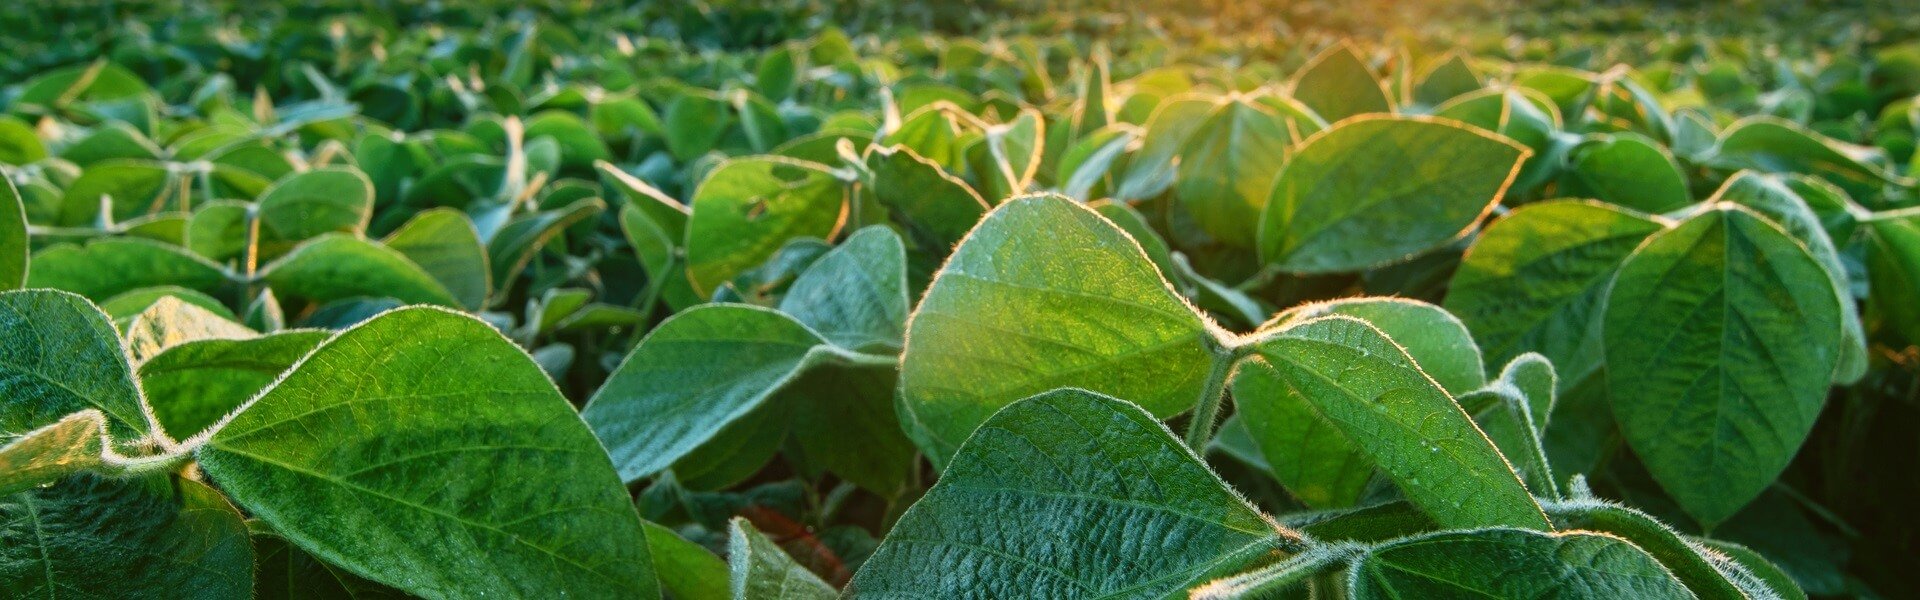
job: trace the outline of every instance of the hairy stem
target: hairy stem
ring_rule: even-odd
[[[1279,562],[1248,572],[1216,580],[1192,590],[1190,597],[1195,600],[1218,600],[1268,596],[1303,582],[1335,565],[1345,562],[1364,552],[1366,546],[1350,543],[1334,543],[1314,546],[1306,551]]]
[[[1237,358],[1234,354],[1223,349],[1216,352],[1206,385],[1199,397],[1185,435],[1185,444],[1197,454],[1202,454],[1213,433],[1214,424],[1224,400],[1225,385],[1230,371]]]

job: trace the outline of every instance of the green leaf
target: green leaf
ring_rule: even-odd
[[[1413,98],[1415,102],[1429,106],[1437,106],[1451,99],[1482,89],[1484,85],[1482,81],[1467,62],[1466,57],[1459,54],[1451,54],[1432,67],[1413,90]]]
[[[1263,260],[1289,272],[1314,273],[1351,271],[1392,264],[1431,250],[1461,236],[1499,201],[1531,151],[1505,138],[1457,122],[1435,119],[1375,117],[1347,121],[1304,141],[1279,176],[1261,220],[1259,242]]]
[[[1359,502],[1375,471],[1375,463],[1337,425],[1317,412],[1302,394],[1285,383],[1280,373],[1263,361],[1248,361],[1239,365],[1231,385],[1237,416],[1278,482],[1301,503],[1316,509],[1329,509],[1353,506]]]
[[[1083,206],[1057,196],[1031,196],[1011,200],[992,211],[959,246],[936,277],[910,321],[902,362],[901,415],[911,437],[939,465],[969,432],[999,408],[1030,395],[1068,385],[1134,399],[1157,416],[1168,417],[1192,407],[1209,385],[1210,372],[1228,361],[1207,321],[1171,290],[1137,243],[1120,229]]]
[[[330,232],[363,233],[372,217],[374,189],[366,175],[351,167],[327,167],[289,175],[279,180],[260,197],[258,207],[262,235],[271,239],[296,242]]]
[[[58,481],[73,474],[102,467],[110,442],[106,438],[107,419],[98,409],[84,409],[43,427],[30,431],[0,446],[0,498]]]
[[[148,402],[161,426],[176,439],[184,439],[198,434],[259,393],[332,334],[318,330],[296,330],[249,339],[209,339],[186,342],[166,349],[138,365],[138,374]]]
[[[167,349],[191,341],[214,339],[247,339],[258,337],[257,333],[233,321],[195,305],[183,302],[171,296],[161,298],[130,321],[126,328],[124,344],[131,359],[136,365]]]
[[[1301,323],[1261,338],[1252,349],[1275,369],[1292,392],[1302,396],[1316,413],[1335,425],[1396,481],[1403,493],[1447,528],[1505,526],[1550,530],[1545,517],[1507,461],[1445,390],[1424,374],[1406,353],[1388,337],[1362,320],[1337,315]]]
[[[1283,551],[1298,551],[1299,536],[1265,517],[1236,494],[1150,414],[1135,405],[1082,390],[1058,390],[1011,404],[988,419],[962,446],[936,485],[905,513],[851,582],[848,592],[856,596],[991,597],[1158,597],[1180,594],[1193,585],[1286,556]]]
[[[1188,140],[1217,104],[1212,100],[1204,97],[1188,95],[1170,99],[1157,109],[1147,123],[1141,147],[1132,157],[1113,195],[1117,200],[1139,200],[1158,196],[1172,186],[1177,172],[1176,159]]]
[[[1478,389],[1488,381],[1479,347],[1463,323],[1442,308],[1418,300],[1386,297],[1367,297],[1343,299],[1299,305],[1277,315],[1261,329],[1275,329],[1330,315],[1345,315],[1363,320],[1389,337],[1409,355],[1418,367],[1450,394],[1457,395]]]
[[[998,201],[1028,191],[1040,167],[1046,138],[1045,121],[1037,111],[1025,108],[1009,122],[986,126],[980,143],[970,147],[968,151],[969,164],[984,196]]]
[[[398,600],[412,597],[391,588],[369,581],[320,560],[272,533],[256,531],[251,535],[257,557],[257,572],[253,595],[261,600],[338,599],[362,600],[389,599]]]
[[[135,218],[165,205],[175,190],[170,185],[177,177],[166,163],[149,160],[113,160],[90,166],[65,189],[57,226],[80,227]],[[109,209],[109,214],[101,215],[102,208]]]
[[[1484,598],[1515,599],[1543,597],[1598,600],[1620,598],[1657,599],[1690,599],[1695,597],[1652,558],[1634,545],[1613,536],[1586,532],[1547,533],[1508,529],[1491,529],[1478,531],[1437,533],[1393,542],[1373,548],[1351,567],[1350,591],[1355,599],[1398,598]]]
[[[741,419],[802,371],[828,346],[818,334],[788,316],[765,308],[734,304],[710,304],[683,311],[661,323],[639,343],[588,402],[582,414],[612,456],[622,479],[630,482],[658,473],[713,437],[726,425]]]
[[[9,443],[23,435],[85,409],[97,409],[109,417],[109,430],[115,440],[131,441],[150,431],[150,422],[141,405],[141,395],[116,332],[108,318],[84,298],[68,293],[49,290],[23,290],[0,293],[0,443]]]
[[[27,281],[30,253],[30,248],[27,228],[28,224],[23,202],[10,179],[0,183],[0,291],[18,289]]]
[[[253,579],[253,555],[240,514],[215,490],[192,480],[164,476],[130,479],[112,479],[80,474],[52,486],[0,497],[0,587],[12,598],[250,598]]]
[[[163,298],[171,298],[203,309],[225,319],[238,320],[235,314],[217,299],[202,292],[176,286],[158,286],[133,290],[119,294],[100,302],[97,306],[107,314],[124,330],[133,318],[144,312]]]
[[[790,285],[778,308],[840,347],[857,350],[874,347],[897,350],[901,345],[909,309],[905,248],[898,236],[884,226],[871,226],[857,231],[841,244],[818,259]]]
[[[713,170],[694,192],[686,242],[689,275],[701,296],[710,296],[719,285],[771,258],[787,241],[804,237],[831,239],[842,223],[847,193],[844,184],[822,165],[774,157],[753,157],[729,160]]]
[[[665,142],[673,157],[682,162],[689,161],[713,149],[720,141],[732,124],[731,110],[727,102],[717,94],[703,90],[684,90],[668,103],[664,112]]]
[[[1560,180],[1559,194],[1570,197],[1592,198],[1635,210],[1652,213],[1673,211],[1692,203],[1688,183],[1678,163],[1668,151],[1652,140],[1637,134],[1595,134],[1572,148],[1567,159],[1569,163]]]
[[[656,572],[662,587],[671,597],[680,600],[726,600],[730,598],[728,565],[703,547],[686,540],[670,529],[650,522],[642,522]]]
[[[789,458],[816,466],[884,497],[896,497],[913,484],[913,472],[919,456],[912,442],[904,435],[894,406],[898,378],[893,368],[823,366],[810,369],[785,386],[772,402],[793,406],[787,422],[796,448],[788,451]]]
[[[518,216],[503,226],[486,244],[495,299],[504,298],[519,275],[542,248],[572,225],[600,214],[607,208],[605,202],[596,196],[577,200],[563,207]]]
[[[1880,162],[1886,159],[1876,148],[1851,145],[1819,134],[1793,122],[1770,116],[1756,116],[1743,119],[1729,126],[1721,135],[1709,164],[1726,169],[1753,169],[1774,173],[1801,173],[1819,176],[1846,189],[1857,198],[1876,191],[1881,183],[1901,182],[1899,177],[1888,172]]]
[[[1662,487],[1690,514],[1710,525],[1726,519],[1764,490],[1793,457],[1820,411],[1840,353],[1841,314],[1826,273],[1806,249],[1777,227],[1745,209],[1720,204],[1670,230],[1654,235],[1622,265],[1612,286],[1604,318],[1607,376],[1613,407],[1626,440]]]
[[[1571,386],[1599,368],[1603,358],[1600,325],[1608,288],[1619,265],[1646,238],[1664,227],[1650,217],[1598,202],[1569,200],[1528,204],[1491,223],[1470,247],[1452,279],[1443,306],[1462,320],[1480,343],[1490,362],[1504,363],[1526,352],[1537,352],[1548,358],[1560,373],[1562,382]]]
[[[1286,160],[1291,140],[1287,120],[1258,104],[1241,98],[1220,103],[1193,132],[1182,147],[1174,193],[1199,227],[1214,238],[1238,247],[1253,247],[1260,213],[1269,199],[1275,180]]]
[[[41,250],[33,258],[26,284],[27,288],[56,288],[103,300],[134,289],[167,285],[174,285],[209,293],[216,292],[228,282],[229,276],[222,268],[175,246],[134,238],[105,238],[87,242],[84,246],[63,244]]]
[[[303,243],[291,252],[261,269],[261,277],[278,296],[304,298],[317,304],[358,297],[390,297],[405,303],[418,303],[454,306],[459,305],[447,288],[398,251],[374,242],[341,234],[326,234]]]
[[[1389,113],[1394,109],[1385,87],[1350,43],[1343,41],[1328,48],[1312,59],[1294,76],[1291,95],[1328,122],[1333,123],[1364,113]]]
[[[958,242],[989,208],[989,203],[964,181],[947,173],[937,164],[914,153],[911,149],[897,145],[890,147],[874,147],[866,159],[868,168],[873,172],[872,194],[879,203],[897,212],[902,219],[944,245]]]
[[[1874,305],[1892,327],[1910,342],[1920,341],[1920,302],[1912,301],[1920,296],[1920,218],[1889,218],[1872,221],[1867,229],[1869,274]]]
[[[756,529],[744,518],[736,517],[730,521],[729,545],[730,589],[732,598],[740,600],[832,599],[838,597],[838,591],[792,559],[776,544]]]
[[[1106,193],[1131,147],[1144,135],[1140,129],[1126,124],[1114,124],[1091,132],[1065,151],[1060,160],[1054,182],[1062,195],[1083,202],[1094,200],[1096,192]]]
[[[425,597],[524,596],[566,595],[656,597],[658,592],[638,517],[597,441],[552,383],[525,353],[481,321],[442,309],[416,307],[390,311],[343,332],[318,347],[299,366],[241,409],[196,452],[201,468],[235,500],[302,549],[364,577]]]
[[[477,310],[484,307],[492,285],[490,268],[485,246],[480,242],[477,231],[465,214],[450,208],[435,208],[420,212],[384,240],[384,245],[404,256],[442,285],[454,298],[460,307],[470,310]]]
[[[1743,170],[1728,179],[1714,195],[1713,200],[1728,202],[1746,207],[1771,220],[1802,245],[1821,266],[1831,284],[1838,302],[1842,327],[1841,352],[1833,382],[1844,385],[1858,381],[1867,372],[1869,359],[1868,341],[1852,290],[1848,269],[1820,217],[1807,202],[1781,179]]]

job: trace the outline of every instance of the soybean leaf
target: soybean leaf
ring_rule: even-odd
[[[30,252],[27,228],[27,216],[21,198],[10,179],[0,182],[0,291],[18,289],[27,281]]]
[[[1856,197],[1873,195],[1881,183],[1898,182],[1900,178],[1889,173],[1879,162],[1884,160],[1884,155],[1872,148],[1847,144],[1821,135],[1789,121],[1770,116],[1756,116],[1744,119],[1729,126],[1721,135],[1709,162],[1714,166],[1729,169],[1752,169],[1775,173],[1801,173],[1819,176],[1845,189]]]
[[[806,237],[831,239],[840,226],[846,206],[846,191],[842,182],[821,165],[774,157],[755,157],[729,160],[714,169],[695,191],[686,235],[687,269],[697,293],[707,297],[723,283],[771,258],[789,240]]]
[[[1432,67],[1414,89],[1412,95],[1415,102],[1429,106],[1436,106],[1456,97],[1481,89],[1484,83],[1467,62],[1465,57],[1459,54],[1451,54]]]
[[[1291,95],[1331,124],[1363,113],[1387,113],[1392,111],[1392,103],[1385,88],[1374,73],[1365,63],[1353,46],[1343,40],[1323,51],[1311,60],[1294,77]]]
[[[1568,200],[1524,205],[1491,224],[1470,247],[1453,277],[1443,306],[1466,324],[1493,363],[1509,361],[1525,352],[1538,352],[1549,359],[1561,375],[1561,382],[1570,386],[1594,371],[1602,362],[1600,315],[1606,303],[1606,291],[1619,265],[1646,238],[1664,227],[1653,218],[1598,202]]]
[[[888,497],[898,496],[912,483],[913,471],[918,455],[912,442],[902,433],[894,402],[898,378],[893,368],[824,366],[808,370],[782,389],[773,402],[793,406],[787,422],[796,449],[788,449],[789,458],[819,467],[863,488]]]
[[[658,594],[640,523],[601,448],[558,391],[527,355],[483,322],[441,309],[418,307],[393,310],[341,333],[318,347],[291,372],[242,408],[196,451],[201,468],[235,500],[302,549],[369,579],[426,597],[577,594],[652,597]]]
[[[126,328],[124,341],[128,355],[136,365],[167,349],[185,343],[198,340],[221,339],[237,340],[258,337],[257,333],[233,321],[195,305],[185,303],[171,296],[161,298],[130,321]]]
[[[661,323],[627,356],[589,400],[582,414],[611,454],[622,479],[630,482],[658,473],[716,435],[725,426],[744,417],[807,367],[826,342],[811,329],[787,316],[765,308],[734,304],[711,304],[683,311]]]
[[[1530,598],[1609,599],[1613,598],[1688,599],[1695,597],[1653,558],[1629,542],[1607,535],[1580,531],[1554,533],[1509,529],[1489,529],[1477,531],[1438,533],[1390,542],[1368,551],[1351,567],[1349,588],[1356,599],[1397,598]]]
[[[1014,597],[1158,597],[1180,593],[1193,585],[1283,556],[1282,550],[1297,549],[1298,536],[1264,516],[1231,490],[1151,415],[1136,405],[1082,390],[1057,390],[1014,403],[987,419],[966,441],[936,485],[904,514],[854,578],[847,591],[857,596],[979,598]]]
[[[302,298],[319,304],[356,297],[390,297],[405,303],[419,303],[453,306],[459,305],[447,288],[398,251],[374,242],[341,234],[326,234],[308,241],[274,262],[261,268],[261,276],[277,296]]]
[[[1196,96],[1181,96],[1169,100],[1156,110],[1146,125],[1141,147],[1132,157],[1113,195],[1118,200],[1138,200],[1158,196],[1172,186],[1177,172],[1176,158],[1194,132],[1216,105],[1212,100]]]
[[[9,443],[30,431],[55,422],[83,409],[96,409],[107,415],[109,432],[114,440],[130,441],[150,431],[151,424],[141,405],[141,395],[115,329],[104,314],[82,297],[54,290],[22,290],[0,293],[0,443]]]
[[[1179,169],[1175,184],[1175,195],[1199,227],[1212,237],[1234,246],[1251,247],[1255,240],[1260,211],[1266,204],[1276,178],[1286,160],[1290,136],[1286,120],[1256,103],[1241,99],[1234,99],[1218,104],[1192,133],[1181,149]]]
[[[1709,525],[1726,519],[1760,493],[1790,461],[1819,413],[1840,352],[1840,309],[1825,272],[1805,248],[1773,224],[1742,208],[1722,204],[1650,239],[1621,266],[1611,289],[1603,321],[1607,376],[1612,404],[1624,437],[1652,475],[1687,512]]]
[[[12,598],[222,597],[250,597],[253,580],[253,555],[241,517],[219,493],[201,483],[168,475],[118,480],[83,473],[50,486],[0,497],[0,587]]]
[[[371,218],[374,200],[372,183],[359,170],[348,167],[328,167],[289,175],[279,180],[259,198],[258,216],[264,237],[289,243],[297,242],[328,232],[360,233],[365,230]]]
[[[914,153],[911,149],[897,145],[889,148],[877,147],[870,151],[865,163],[874,174],[871,192],[877,201],[895,211],[907,222],[943,245],[950,245],[960,240],[988,209],[989,203],[964,181],[947,173],[939,165]]]
[[[1669,152],[1652,140],[1633,133],[1595,135],[1573,147],[1568,156],[1569,163],[1560,180],[1559,194],[1571,197],[1593,198],[1630,209],[1652,213],[1673,211],[1692,203],[1688,183],[1678,164]]]
[[[434,208],[418,213],[384,240],[384,245],[404,256],[442,285],[462,308],[474,311],[484,307],[492,286],[491,273],[485,246],[480,241],[477,230],[465,214],[451,208]]]
[[[1868,370],[1868,350],[1865,330],[1852,291],[1847,268],[1834,241],[1824,227],[1821,218],[1801,196],[1779,179],[1743,170],[1728,179],[1712,199],[1744,206],[1771,220],[1807,249],[1809,253],[1821,266],[1832,286],[1838,302],[1842,327],[1841,353],[1834,377],[1834,383],[1849,384],[1859,380]]]
[[[1059,387],[1072,386],[1135,399],[1156,416],[1172,416],[1194,405],[1209,384],[1210,373],[1228,361],[1207,321],[1175,294],[1134,240],[1090,209],[1059,196],[1031,196],[1011,200],[992,211],[959,246],[938,274],[909,323],[906,347],[902,355],[901,416],[911,438],[940,465],[971,430],[998,409],[1020,398]]]
[[[98,409],[86,409],[66,416],[52,423],[25,433],[0,446],[0,498],[47,484],[53,483],[79,472],[102,467],[109,449],[106,437],[107,419]]]
[[[791,284],[781,301],[779,309],[839,347],[856,350],[878,347],[896,350],[900,347],[909,310],[905,248],[898,236],[883,226],[870,226],[854,233],[841,244],[818,259]]]
[[[1920,340],[1920,304],[1911,300],[1920,297],[1920,219],[1910,218],[1884,218],[1870,222],[1867,230],[1869,271],[1874,304],[1890,325],[1909,341]]]
[[[1485,434],[1503,454],[1535,495],[1552,498],[1561,496],[1542,442],[1556,384],[1550,363],[1538,354],[1523,354],[1507,365],[1498,379],[1481,389],[1461,396],[1459,402],[1475,419]]]
[[[663,590],[674,598],[685,600],[726,600],[730,598],[728,565],[705,548],[686,540],[670,529],[650,522],[642,521],[650,553]]]
[[[1299,501],[1314,509],[1329,509],[1353,506],[1359,501],[1375,471],[1375,464],[1338,426],[1318,413],[1299,392],[1285,383],[1279,372],[1262,360],[1245,361],[1238,366],[1231,388],[1238,419],[1277,481]]]
[[[317,330],[296,330],[249,339],[209,339],[187,342],[166,349],[138,365],[138,374],[149,405],[162,427],[177,439],[185,439],[201,432],[272,384],[278,377],[332,334]]]
[[[1533,153],[1524,162],[1509,193],[1523,194],[1536,189],[1561,171],[1568,145],[1559,141],[1560,117],[1551,101],[1538,92],[1524,88],[1487,89],[1457,97],[1437,107],[1433,114],[1438,117],[1457,120],[1509,138],[1528,147]]]
[[[26,284],[27,288],[55,288],[103,300],[134,289],[167,285],[175,285],[204,292],[215,292],[228,282],[228,275],[221,267],[171,245],[137,238],[106,238],[91,241],[82,246],[62,244],[44,249],[34,255]]]
[[[1315,412],[1334,424],[1395,480],[1405,495],[1447,528],[1505,526],[1549,530],[1546,518],[1506,460],[1446,391],[1423,373],[1407,354],[1377,329],[1360,320],[1338,315],[1300,323],[1264,338],[1253,348]]]
[[[1486,371],[1479,347],[1463,323],[1451,314],[1437,306],[1416,300],[1400,298],[1376,297],[1372,298],[1351,298],[1300,305],[1278,314],[1261,329],[1275,329],[1329,315],[1346,315],[1366,321],[1401,346],[1418,367],[1450,394],[1456,395],[1477,389],[1486,383]]]
[[[412,597],[391,588],[369,581],[320,560],[272,533],[255,531],[252,536],[258,566],[253,595],[262,600],[290,600],[312,598],[345,598],[353,600],[400,599]]]
[[[830,599],[838,597],[837,590],[788,556],[779,546],[756,529],[744,518],[736,517],[730,521],[728,558],[729,564],[731,597],[740,600],[785,600]]]
[[[733,122],[728,103],[714,93],[698,90],[685,90],[678,94],[665,108],[664,121],[666,145],[676,160],[689,161],[713,149],[720,141]]]
[[[487,243],[488,262],[492,268],[491,277],[495,298],[503,298],[518,276],[547,243],[574,224],[597,215],[605,210],[606,203],[596,196],[577,200],[563,207],[518,216],[503,226]]]
[[[1009,122],[986,126],[980,143],[971,147],[968,152],[969,163],[984,196],[998,199],[1024,193],[1031,185],[1041,165],[1041,159],[1046,136],[1044,120],[1037,111],[1027,108]]]
[[[1302,143],[1280,175],[1261,219],[1259,245],[1263,261],[1289,272],[1312,273],[1352,271],[1395,263],[1433,249],[1459,237],[1498,203],[1530,151],[1506,138],[1456,122],[1436,119],[1373,117],[1344,122]]]
[[[100,302],[97,306],[113,319],[116,325],[124,329],[134,317],[147,310],[163,298],[172,298],[183,303],[195,306],[226,319],[239,320],[235,314],[217,299],[202,292],[176,286],[157,286],[138,289],[119,294]]]

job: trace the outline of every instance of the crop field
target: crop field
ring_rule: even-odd
[[[1920,9],[1902,2],[1749,0],[1734,2],[1447,0],[859,0],[461,1],[23,0],[0,7],[0,599],[817,599],[850,598],[1699,599],[1920,598]]]

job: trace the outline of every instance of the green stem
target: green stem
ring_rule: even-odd
[[[1271,596],[1278,592],[1299,584],[1337,564],[1343,563],[1364,552],[1366,546],[1350,543],[1335,543],[1315,546],[1300,554],[1256,570],[1213,581],[1192,590],[1190,597],[1196,600],[1216,600]]]
[[[1587,530],[1616,535],[1627,540],[1648,553],[1674,574],[1679,581],[1703,600],[1730,599],[1744,600],[1748,597],[1702,554],[1675,531],[1645,513],[1619,506],[1597,502],[1568,502],[1564,503],[1549,503],[1544,507],[1558,528]]]
[[[899,362],[899,357],[892,355],[873,354],[851,350],[828,344],[815,347],[815,351],[822,357],[847,366],[875,366],[896,367]]]
[[[1230,370],[1238,357],[1232,352],[1222,348],[1216,350],[1213,363],[1204,389],[1199,397],[1185,436],[1185,444],[1197,454],[1203,454],[1206,446],[1212,437],[1214,424],[1224,400],[1225,385]]]

